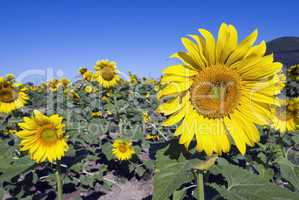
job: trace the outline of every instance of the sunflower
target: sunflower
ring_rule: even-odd
[[[26,92],[27,89],[20,84],[15,83],[15,79],[10,76],[5,77],[7,78],[0,77],[0,112],[5,113],[9,113],[24,106],[27,102],[29,98]]]
[[[281,132],[283,134],[288,131],[295,131],[298,125],[299,121],[299,97],[292,99],[280,99],[280,103],[279,106],[273,106],[272,105],[271,110],[273,114],[272,121],[272,127],[277,130]]]
[[[79,72],[82,76],[86,71],[87,73],[87,68],[83,67],[82,67],[79,69]]]
[[[101,60],[97,62],[95,67],[93,68],[97,71],[96,72],[94,76],[95,80],[101,84],[104,88],[108,88],[116,86],[120,80],[120,75],[119,77],[118,71],[116,67],[116,63],[111,61],[105,60]]]
[[[160,140],[160,136],[158,134],[154,134],[151,133],[147,134],[146,133],[145,138],[146,140],[155,141],[159,141]]]
[[[170,116],[167,120],[163,122],[163,126],[171,126],[181,122],[175,132],[175,136],[180,136],[179,143],[185,145],[187,149],[195,136],[196,142],[196,151],[204,151],[208,156],[214,153],[221,154],[230,150],[232,140],[243,156],[246,151],[246,145],[252,146],[259,141],[260,137],[256,125],[260,125],[269,124],[271,114],[268,105],[274,105],[278,103],[274,96],[281,91],[280,76],[282,64],[277,62],[273,62],[273,55],[269,55],[265,56],[266,48],[265,40],[257,45],[253,45],[258,35],[257,30],[239,43],[237,31],[234,26],[223,23],[219,30],[217,42],[210,32],[204,29],[198,29],[202,36],[198,35],[190,35],[191,39],[183,37],[182,42],[188,52],[177,52],[172,57],[180,60],[181,64],[171,66],[163,70],[163,76],[160,82],[163,86],[156,96],[160,100],[164,100],[157,109],[157,111]]]
[[[94,118],[98,118],[104,115],[103,114],[101,111],[95,111],[91,113],[91,116]]]
[[[31,158],[38,163],[48,160],[50,163],[56,160],[60,160],[68,149],[68,145],[66,141],[66,137],[63,130],[65,125],[62,122],[63,118],[56,114],[49,116],[44,115],[44,114],[37,110],[35,110],[31,118],[27,117],[24,117],[24,122],[18,124],[21,129],[23,129],[16,133],[16,135],[21,138],[20,147],[21,145],[21,151],[28,151]]]
[[[299,64],[295,64],[297,65],[290,66],[288,70],[288,74],[291,79],[295,81],[298,81],[299,79]]]
[[[147,113],[149,112],[143,112],[143,119],[144,123],[148,123],[151,119],[149,114]]]
[[[82,75],[84,80],[89,81],[91,81],[92,80],[94,75],[92,71],[87,71]]]
[[[131,159],[133,154],[135,154],[134,148],[132,147],[132,143],[129,141],[118,139],[116,139],[112,145],[113,149],[112,150],[113,155],[119,160],[127,160]]]
[[[95,88],[91,87],[93,86],[88,85],[84,87],[84,91],[89,94],[94,92],[95,90]]]

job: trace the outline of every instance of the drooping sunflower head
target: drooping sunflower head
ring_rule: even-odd
[[[272,120],[272,127],[277,130],[281,133],[283,134],[287,132],[295,131],[298,125],[299,121],[299,98],[297,97],[298,98],[288,99],[280,99],[279,101],[279,105],[277,106],[272,106],[271,109],[273,115]]]
[[[26,92],[26,88],[21,86],[23,85],[15,83],[15,81],[14,77],[10,76],[6,76],[5,78],[1,77],[0,78],[0,112],[7,113],[9,113],[24,106],[27,102],[29,98]]]
[[[112,145],[113,149],[112,150],[113,155],[119,160],[128,160],[132,158],[133,154],[135,154],[135,153],[134,149],[132,145],[132,142],[126,140],[116,139]]]
[[[86,71],[87,73],[87,68],[83,67],[82,66],[79,70],[80,74],[83,75]]]
[[[257,45],[254,45],[257,35],[257,31],[255,31],[239,43],[237,31],[234,26],[223,23],[220,27],[217,40],[214,37],[210,32],[204,29],[199,29],[200,35],[190,35],[191,38],[182,38],[182,42],[187,51],[175,53],[172,57],[180,60],[181,64],[171,66],[163,70],[164,75],[161,79],[160,83],[162,87],[157,95],[158,100],[163,100],[157,111],[170,116],[162,125],[171,126],[180,122],[179,126],[176,131],[175,135],[180,137],[179,143],[188,147],[194,137],[197,143],[195,148],[199,151],[205,151],[209,156],[213,153],[221,154],[230,150],[230,144],[232,140],[242,154],[246,153],[246,145],[252,146],[259,141],[260,136],[255,124],[261,125],[269,123],[271,113],[267,106],[278,104],[275,95],[279,94],[283,86],[281,74],[282,63],[273,62],[273,55],[269,55],[265,56],[266,46],[264,41]]]
[[[104,88],[108,88],[113,87],[119,83],[120,79],[119,73],[116,67],[116,63],[112,61],[104,60],[100,60],[99,62],[98,60],[94,68],[96,71],[95,75],[94,76],[95,80],[101,84]]]
[[[66,141],[66,138],[64,130],[64,126],[65,126],[62,122],[63,118],[56,114],[49,116],[45,115],[39,111],[35,110],[31,118],[25,116],[23,122],[18,124],[21,130],[15,134],[21,139],[20,145],[21,147],[21,151],[27,151],[32,159],[38,163],[46,161],[52,162],[58,160],[60,160],[68,149],[68,145]]]

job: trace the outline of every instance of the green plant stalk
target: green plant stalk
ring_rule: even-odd
[[[56,172],[55,172],[57,187],[57,200],[63,200],[62,182],[61,176],[61,172],[60,161],[57,161],[56,166]]]
[[[203,200],[205,199],[204,190],[203,175],[203,173],[202,172],[198,172],[197,175],[197,188],[198,196],[198,200]]]

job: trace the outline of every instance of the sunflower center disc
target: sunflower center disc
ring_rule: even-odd
[[[241,94],[241,80],[237,72],[230,68],[225,66],[219,65],[215,65],[206,68],[200,71],[196,77],[194,78],[194,82],[191,89],[191,100],[193,105],[200,114],[210,118],[221,118],[227,115],[232,112],[238,106]]]
[[[126,144],[120,144],[119,147],[119,151],[123,153],[127,152],[127,148]]]
[[[110,67],[103,67],[101,70],[101,74],[104,80],[109,81],[111,81],[114,77],[114,70]]]
[[[9,86],[7,87],[1,87],[0,90],[0,101],[6,103],[10,103],[14,101],[18,98],[18,94],[17,90],[16,90],[13,88]]]
[[[49,142],[53,142],[57,140],[57,136],[55,130],[50,129],[46,129],[42,132],[41,136],[44,141]]]

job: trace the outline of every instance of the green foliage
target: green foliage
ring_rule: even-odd
[[[227,186],[220,186],[216,184],[211,184],[211,186],[215,188],[221,195],[227,199],[241,200],[246,199],[258,200],[271,199],[273,200],[282,199],[294,200],[298,198],[299,193],[292,192],[286,189],[284,189],[272,183],[268,180],[261,176],[253,174],[246,170],[234,165],[227,163],[225,160],[221,159],[217,166],[211,172],[215,174],[220,174],[225,177],[226,183],[227,181]]]
[[[33,167],[34,163],[34,162],[30,160],[27,156],[23,157],[19,157],[13,153],[13,148],[3,141],[0,140],[0,181],[8,181],[10,180],[21,173],[24,172]]]
[[[283,178],[288,181],[295,187],[298,192],[299,190],[299,166],[297,166],[295,165],[285,158],[284,158],[278,161],[278,163],[279,165],[282,178]]]
[[[181,153],[178,158],[171,158],[170,155],[165,155],[168,149],[162,149],[157,153],[156,160],[157,158],[154,180],[154,187],[153,200],[162,200],[166,199],[173,193],[178,189],[179,189],[182,184],[187,183],[193,180],[194,176],[191,170],[194,164],[189,160],[185,159],[185,158]]]

